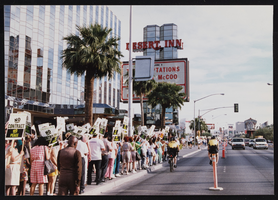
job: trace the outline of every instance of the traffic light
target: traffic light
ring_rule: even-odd
[[[238,103],[235,103],[234,106],[234,112],[238,112]]]

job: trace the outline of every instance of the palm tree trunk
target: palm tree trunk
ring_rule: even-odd
[[[165,128],[165,112],[166,108],[162,106],[161,119],[161,125],[162,127],[160,128]]]
[[[144,126],[144,115],[143,102],[143,93],[140,93],[140,100],[141,114],[141,126]]]
[[[86,90],[85,107],[85,123],[90,123],[91,127],[93,124],[93,100],[94,82],[94,77],[93,73],[88,70],[86,71],[85,82]]]

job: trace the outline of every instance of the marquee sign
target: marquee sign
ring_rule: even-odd
[[[154,80],[157,82],[162,82],[175,83],[179,85],[183,87],[182,93],[183,91],[186,95],[186,101],[189,102],[189,63],[186,57],[181,59],[175,59],[159,60],[155,60],[154,67]],[[129,62],[123,62],[122,66],[121,79],[122,77],[121,86],[121,100],[125,103],[129,102],[128,101],[128,87],[125,83],[127,80],[129,78],[124,76],[127,72],[129,68]],[[133,94],[133,102],[140,102],[140,97]],[[146,96],[142,99],[147,102],[147,100]],[[135,64],[133,61],[133,69],[135,69]]]
[[[178,49],[183,49],[183,46],[182,39],[172,39],[174,40],[156,41],[151,41],[137,42],[133,42],[132,45],[133,52],[141,52],[146,49],[152,49],[157,50],[169,47],[174,47]],[[129,43],[126,43],[126,50],[129,50]]]

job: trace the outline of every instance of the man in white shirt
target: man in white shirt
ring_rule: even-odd
[[[98,186],[101,182],[100,175],[101,177],[101,169],[102,153],[105,149],[105,147],[103,141],[97,137],[98,135],[99,134],[94,134],[92,139],[88,141],[91,151],[91,156],[89,159],[88,173],[87,181],[87,185],[91,185],[92,179],[92,172],[93,164],[95,164],[96,170],[96,183]]]
[[[82,141],[82,137],[81,136],[78,140],[78,141],[76,149],[81,153],[82,161],[82,173],[80,187],[80,194],[84,193],[85,187],[84,183],[85,175],[85,169],[86,171],[85,164],[85,156],[87,156],[88,152],[88,148],[86,144]]]

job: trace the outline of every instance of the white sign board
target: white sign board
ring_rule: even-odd
[[[183,87],[182,93],[183,91],[186,95],[187,101],[189,101],[189,68],[187,59],[171,59],[167,60],[163,60],[155,61],[154,68],[154,80],[157,82],[162,82],[175,83],[179,85]],[[128,85],[124,83],[128,80],[128,77],[124,76],[127,72],[129,68],[129,62],[124,62],[122,66],[122,71],[121,92],[121,98],[124,103],[128,103],[128,92],[129,94]],[[133,100],[134,102],[138,102],[140,101],[140,97],[133,94]],[[147,100],[146,96],[142,99],[147,102]],[[133,63],[133,68],[135,68],[135,63]]]
[[[136,56],[135,69],[135,74],[134,81],[146,81],[152,79],[154,74],[154,60],[153,56]]]

